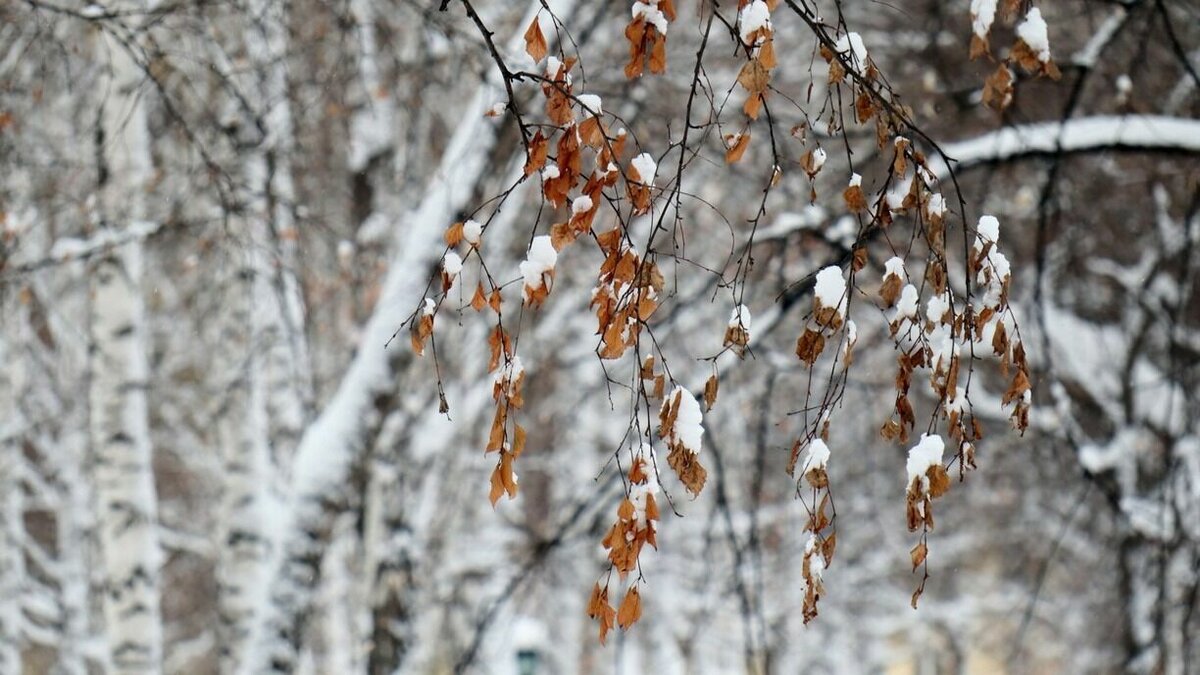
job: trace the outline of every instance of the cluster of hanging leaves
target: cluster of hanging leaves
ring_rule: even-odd
[[[641,598],[637,582],[630,584],[618,609],[614,609],[609,601],[610,583],[613,570],[617,572],[619,580],[624,581],[638,569],[639,557],[645,544],[657,548],[656,524],[659,519],[659,512],[655,497],[658,481],[652,449],[645,444],[636,454],[627,476],[628,493],[617,508],[617,518],[602,543],[608,552],[609,568],[603,587],[597,581],[587,607],[588,616],[599,623],[599,638],[603,644],[614,623],[624,630],[633,625],[641,616]]]
[[[661,74],[666,72],[666,45],[668,23],[675,21],[676,15],[673,0],[647,0],[634,3],[631,20],[624,31],[629,44],[630,59],[624,70],[626,77],[632,79],[642,75],[648,60],[650,73]]]
[[[928,534],[934,527],[933,502],[950,489],[950,469],[957,463],[960,481],[976,464],[976,447],[983,435],[967,390],[977,362],[991,359],[1010,384],[1003,398],[1016,429],[1027,428],[1031,396],[1025,350],[1008,300],[1011,268],[999,248],[999,222],[986,215],[973,229],[961,222],[965,237],[974,232],[974,244],[960,261],[946,251],[946,227],[953,214],[938,187],[939,177],[911,137],[935,148],[880,73],[859,34],[830,26],[797,4],[788,4],[816,36],[830,91],[825,120],[806,121],[791,130],[806,148],[796,162],[810,181],[810,200],[818,199],[813,182],[829,158],[808,126],[823,122],[828,135],[871,124],[879,151],[891,157],[879,187],[868,190],[859,174],[853,172],[841,195],[846,217],[858,225],[848,260],[824,268],[798,283],[810,283],[813,299],[794,349],[809,378],[802,414],[804,431],[794,443],[786,468],[808,513],[800,579],[804,589],[803,620],[816,618],[825,572],[832,563],[837,539],[833,486],[828,469],[831,418],[844,393],[859,333],[850,313],[856,297],[885,318],[897,356],[894,410],[879,430],[884,439],[907,446],[918,424],[912,384],[928,382],[924,398],[934,401],[926,431],[909,451],[905,522],[921,539],[911,552],[913,567],[925,573],[912,599],[914,608],[928,578]],[[653,436],[667,450],[666,463],[690,495],[699,496],[708,480],[701,453],[703,418],[700,402],[671,376],[656,345],[646,350],[643,343],[663,296],[665,282],[651,238],[639,252],[626,225],[632,217],[651,214],[663,196],[655,157],[636,148],[625,129],[610,130],[600,97],[576,91],[572,76],[576,58],[551,49],[537,16],[522,35],[537,72],[504,72],[509,84],[536,81],[544,103],[544,123],[530,124],[520,117],[515,99],[487,113],[497,117],[506,108],[518,116],[526,153],[522,181],[535,179],[554,216],[547,234],[532,236],[526,259],[520,263],[521,310],[541,308],[553,292],[558,258],[575,246],[594,246],[602,257],[589,307],[596,317],[596,356],[609,362],[633,353],[634,413],[630,425],[641,437],[629,446],[629,465],[616,517],[603,542],[609,567],[594,587],[586,609],[604,643],[613,627],[628,629],[643,615],[640,558],[647,544],[657,549],[659,462]],[[427,298],[409,320],[413,349],[422,355],[428,342],[437,358],[433,320],[469,260],[478,261],[479,277],[469,306],[493,324],[488,338],[495,410],[484,452],[498,454],[489,496],[492,504],[519,491],[514,465],[524,449],[527,433],[514,419],[523,404],[525,372],[503,315],[503,283],[494,278],[481,254],[487,224],[468,219],[447,229],[439,301]],[[751,127],[769,107],[773,73],[779,66],[772,15],[779,0],[739,0],[736,21],[722,20],[744,61],[733,84],[745,92],[740,132],[722,135],[726,163],[741,162],[749,146]],[[629,45],[628,79],[666,72],[667,27],[677,18],[672,0],[635,0],[625,32]],[[1035,8],[1029,13],[1007,60],[1040,75],[1058,76],[1044,40],[1044,24]],[[750,310],[738,304],[725,328],[723,348],[744,359],[751,343]],[[990,55],[987,41],[993,17],[974,16],[997,3],[974,0],[972,58]],[[867,244],[879,237],[896,253],[880,270],[868,269]],[[716,404],[719,381],[715,360],[702,397],[706,412]],[[772,132],[773,167],[762,200],[783,176]],[[595,229],[601,205],[610,204],[617,221],[610,229]],[[985,95],[991,105],[1012,93],[1010,83]],[[889,236],[896,222],[906,222],[916,236]],[[1003,0],[1005,17],[1015,12],[1017,0]],[[942,457],[946,445],[941,430],[954,450],[948,462]],[[642,418],[657,406],[657,424]],[[740,284],[750,267],[739,262]],[[909,240],[906,251],[892,242]]]
[[[1046,31],[1046,25],[1038,8],[1032,6],[1016,26],[1014,43],[1004,58],[997,60],[992,53],[990,38],[996,20],[1013,21],[1020,17],[1023,0],[971,0],[971,15],[973,32],[969,50],[970,59],[986,58],[997,63],[996,68],[986,79],[982,97],[984,104],[1000,112],[1010,105],[1013,98],[1015,77],[1014,68],[1018,66],[1029,74],[1058,80],[1062,75],[1051,57]]]

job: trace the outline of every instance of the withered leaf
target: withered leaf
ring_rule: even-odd
[[[794,476],[794,471],[804,444],[803,439],[797,439],[794,443],[791,450],[786,470],[789,476]]]
[[[665,72],[666,66],[666,40],[665,36],[656,33],[652,45],[649,62],[651,72],[655,74],[661,74]]]
[[[725,160],[728,165],[740,161],[748,145],[750,138],[749,131],[743,133],[729,136],[726,139],[727,148],[725,156]]]
[[[527,437],[527,433],[523,426],[519,424],[515,425],[514,439],[512,451],[513,458],[519,457],[525,446]]]
[[[706,406],[706,411],[711,411],[715,404],[717,398],[718,388],[718,377],[714,374],[709,377],[705,384],[704,393],[704,399]]]
[[[885,277],[880,289],[880,295],[884,302],[886,307],[893,307],[896,303],[902,290],[903,283],[898,274],[893,274]]]
[[[699,495],[706,481],[707,473],[698,460],[696,455],[677,443],[672,448],[668,456],[668,464],[676,473],[687,490],[694,495]]]
[[[925,542],[919,542],[910,552],[913,569],[914,571],[923,564],[926,558],[928,549]]]
[[[482,282],[479,282],[471,300],[470,305],[475,311],[481,311],[487,304],[486,296],[484,292]]]
[[[820,332],[815,331],[810,328],[806,328],[804,333],[798,338],[796,348],[796,353],[800,360],[811,366],[813,365],[823,350],[825,342],[824,338]]]
[[[1023,368],[1019,368],[1009,388],[1003,397],[1002,404],[1006,405],[1022,397],[1030,388],[1030,383],[1025,371]]]
[[[618,624],[623,630],[627,630],[641,617],[641,602],[640,595],[636,586],[629,588],[617,612],[617,618]]]
[[[503,484],[500,473],[500,467],[497,465],[491,475],[490,484],[489,500],[494,509],[500,497],[504,494],[505,490]]]
[[[773,39],[768,39],[759,47],[758,59],[764,68],[769,69],[775,68],[778,64],[776,55],[773,43]]]
[[[752,94],[759,94],[767,90],[770,79],[770,72],[762,63],[759,59],[751,59],[740,70],[737,80],[740,85]]]
[[[924,582],[922,582],[921,586],[916,589],[912,595],[911,600],[911,606],[913,609],[917,609],[919,599],[923,593],[924,589]]]
[[[448,246],[453,247],[457,246],[463,239],[463,234],[464,222],[456,222],[447,229],[444,236],[445,241]]]
[[[973,35],[970,43],[969,52],[969,56],[970,60],[974,60],[981,56],[990,54],[989,44],[987,38]]]
[[[834,555],[836,547],[836,532],[832,532],[823,540],[821,545],[822,555],[824,557],[827,569],[831,565]]]
[[[527,161],[524,168],[524,175],[528,176],[534,173],[542,170],[546,163],[548,154],[549,142],[539,129],[529,143]]]
[[[541,29],[538,16],[535,16],[524,34],[525,46],[527,54],[532,58],[535,63],[540,63],[543,58],[547,55],[548,47],[545,37]]]
[[[983,103],[997,111],[1003,111],[1011,103],[1013,90],[1012,83],[1013,79],[1011,71],[1005,64],[1001,63],[992,74],[986,79],[982,97]]]
[[[880,435],[887,440],[895,440],[900,436],[901,432],[900,424],[895,419],[888,419],[882,426],[880,430]]]
[[[842,195],[849,210],[854,213],[858,213],[866,210],[868,205],[866,198],[861,186],[857,185],[853,185],[846,188]]]

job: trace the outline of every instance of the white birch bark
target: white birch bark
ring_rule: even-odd
[[[97,261],[90,278],[90,327],[92,375],[89,391],[89,428],[94,458],[99,537],[104,567],[104,616],[109,656],[114,673],[159,673],[162,654],[162,625],[159,600],[159,579],[162,560],[157,531],[157,511],[146,391],[148,371],[142,279],[142,245],[137,241],[114,250]],[[106,227],[120,228],[145,218],[145,194],[152,171],[146,108],[140,87],[143,81],[141,69],[123,45],[106,33],[100,57],[109,64],[102,88],[103,159],[107,176],[101,187],[101,213]]]
[[[243,37],[253,67],[241,83],[245,91],[260,92],[263,104],[250,123],[262,132],[257,145],[246,154],[242,169],[247,188],[246,205],[245,270],[235,313],[249,326],[249,352],[245,367],[246,392],[244,409],[233,414],[235,429],[226,436],[226,487],[223,503],[223,545],[219,570],[222,672],[234,672],[244,657],[248,624],[263,595],[265,561],[282,483],[311,406],[311,377],[304,328],[304,306],[296,270],[296,225],[292,216],[294,196],[290,157],[293,131],[286,70],[286,5],[258,0],[250,6],[254,21]]]
[[[0,421],[0,672],[21,673],[21,596],[25,579],[23,554],[22,498],[18,480],[18,466],[21,460],[20,431],[23,423],[18,410],[16,398],[21,385],[23,367],[21,360],[13,355],[4,336],[0,336],[0,363],[13,365],[0,368],[0,410],[7,411]],[[6,300],[0,307],[14,314],[14,310]]]

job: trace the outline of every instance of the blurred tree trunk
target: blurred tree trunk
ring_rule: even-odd
[[[287,26],[290,4],[255,0],[249,9],[254,19],[242,38],[251,68],[233,83],[247,93],[250,106],[261,101],[261,107],[245,111],[244,130],[254,138],[242,159],[245,215],[234,221],[244,226],[243,267],[235,303],[248,329],[249,345],[243,373],[245,408],[230,411],[234,426],[225,460],[227,481],[224,508],[226,533],[220,569],[222,631],[222,672],[234,672],[244,660],[251,622],[263,596],[270,535],[282,498],[283,482],[312,403],[312,385],[305,326],[304,302],[298,281],[297,250],[298,233],[293,213],[295,199],[292,175],[293,122],[287,75]]]
[[[136,240],[100,255],[90,273],[91,312],[90,323],[92,376],[89,390],[91,438],[99,516],[99,533],[105,573],[104,613],[109,657],[114,673],[157,673],[161,670],[163,626],[159,606],[159,582],[162,563],[147,402],[148,371],[144,298],[142,294],[142,243]],[[106,228],[130,228],[146,218],[146,195],[153,172],[142,71],[129,50],[135,48],[105,31],[100,59],[110,64],[99,90],[104,93],[100,114],[100,226]],[[135,3],[124,8],[138,10]]]

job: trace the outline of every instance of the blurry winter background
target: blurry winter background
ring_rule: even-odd
[[[527,372],[519,497],[490,506],[484,445],[493,409],[484,324],[469,307],[473,281],[440,310],[434,339],[450,417],[441,414],[433,359],[414,357],[404,326],[442,262],[444,231],[519,178],[526,154],[511,114],[484,115],[506,96],[481,25],[512,69],[533,69],[520,36],[539,2],[483,0],[440,7],[435,0],[7,0],[0,15],[0,674],[65,673],[845,673],[1200,673],[1200,6],[1190,0],[1059,0],[1039,2],[1062,80],[1022,76],[1003,115],[980,103],[994,61],[967,59],[973,17],[987,1],[816,2],[854,31],[916,120],[955,158],[968,221],[994,214],[1013,270],[1012,298],[1032,366],[1034,413],[1022,439],[998,403],[1006,385],[982,369],[973,390],[979,415],[991,415],[973,473],[939,501],[925,597],[912,610],[911,536],[904,527],[905,450],[878,435],[892,408],[895,359],[884,322],[862,310],[856,360],[830,439],[839,544],[816,621],[803,626],[801,569],[807,514],[785,469],[809,379],[792,351],[810,300],[776,300],[791,283],[844,256],[848,147],[868,189],[881,183],[872,124],[808,141],[828,148],[828,164],[811,186],[798,162],[806,147],[786,132],[826,102],[826,66],[798,12],[781,2],[772,14],[779,62],[771,83],[798,104],[773,108],[784,172],[751,244],[747,234],[772,162],[761,124],[743,161],[727,168],[715,133],[686,173],[683,229],[690,265],[662,264],[670,295],[653,322],[676,378],[701,387],[734,303],[699,266],[719,270],[747,246],[755,261],[742,300],[756,317],[752,356],[723,372],[718,406],[705,415],[703,458],[710,482],[698,499],[664,479],[680,518],[664,506],[656,550],[642,553],[644,618],[601,646],[584,605],[607,564],[601,544],[623,492],[612,458],[629,424],[628,394],[609,385],[587,306],[599,257],[583,250],[559,256],[553,293],[540,311],[524,313],[520,350]],[[678,0],[665,75],[625,80],[630,2],[553,0],[547,6],[570,31],[579,91],[597,95],[657,158],[679,137],[703,26],[714,5],[720,13],[705,73],[722,97],[743,63],[730,45],[737,4]],[[538,194],[525,183],[488,226],[489,265],[503,281],[515,279],[538,217]],[[875,242],[860,285],[873,295],[887,252]],[[1013,20],[996,21],[989,42],[999,56],[1013,43]],[[529,83],[515,94],[536,112],[538,88]],[[952,250],[962,250],[961,217],[948,227]]]

